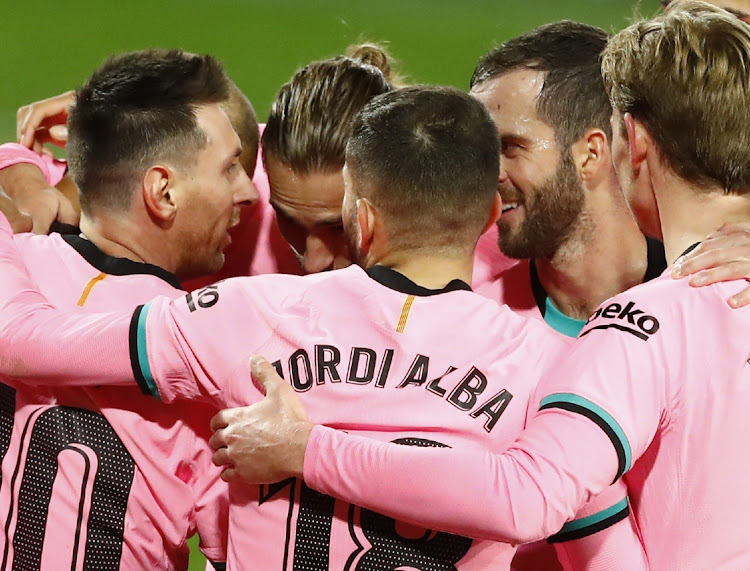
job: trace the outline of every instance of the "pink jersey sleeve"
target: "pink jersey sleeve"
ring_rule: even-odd
[[[547,538],[547,542],[553,545],[558,559],[565,571],[592,571],[596,570],[621,571],[640,569],[648,569],[644,550],[636,529],[635,518],[631,510],[628,495],[628,490],[623,479],[619,479],[609,487],[586,502],[577,512],[574,519],[570,520],[555,534]],[[545,383],[540,384],[529,402],[528,415],[529,419],[536,416],[542,399],[545,395]],[[523,569],[534,569],[528,566]],[[575,342],[571,338],[571,346]]]
[[[105,377],[109,384],[132,384],[133,378],[128,349],[131,318],[131,312],[93,315],[77,310],[62,312],[54,308],[38,290],[27,272],[19,253],[13,242],[12,231],[6,217],[0,216],[0,304],[0,373],[22,382],[41,384],[66,383],[76,385],[100,385]]]
[[[45,155],[40,155],[29,149],[17,143],[5,143],[0,146],[0,169],[21,163],[27,163],[36,165],[42,172],[50,186],[55,186],[61,181],[67,169],[67,162]]]
[[[644,550],[638,534],[634,517],[628,504],[627,489],[621,478],[614,484],[593,498],[582,507],[573,520],[565,524],[561,530],[546,540],[553,544],[559,560],[566,571],[612,571],[647,570],[648,566]]]
[[[160,298],[145,305],[133,319],[135,334],[131,339],[132,360],[135,376],[144,391],[166,402],[182,399],[199,399],[226,407],[225,392],[233,379],[244,386],[249,378],[248,360],[242,361],[245,354],[249,360],[252,348],[260,347],[271,334],[271,330],[257,314],[255,308],[258,298],[248,301],[248,297],[253,291],[248,284],[262,278],[234,278],[197,290],[171,302]]]
[[[353,436],[318,426],[312,431],[304,462],[304,478],[313,489],[411,523],[476,538],[515,543],[523,543],[542,539],[559,531],[593,493],[599,493],[612,483],[616,472],[617,456],[608,437],[591,421],[569,411],[544,411],[529,426],[514,445],[503,454],[453,449],[405,449]],[[409,478],[395,477],[399,474],[409,474]],[[595,469],[604,464],[605,470]]]

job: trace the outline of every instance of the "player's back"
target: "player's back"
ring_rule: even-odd
[[[691,288],[685,280],[675,281],[666,275],[651,284],[632,290],[637,305],[635,319],[637,332],[646,335],[642,345],[652,344],[661,336],[655,350],[664,352],[662,370],[650,371],[644,360],[642,375],[662,375],[667,379],[663,410],[655,439],[625,477],[651,566],[655,569],[750,569],[750,549],[747,534],[750,527],[750,492],[746,480],[750,462],[745,451],[750,427],[750,309],[732,310],[725,300],[745,286],[745,282],[731,282],[703,288]],[[653,323],[644,318],[646,314],[654,317]]]
[[[222,282],[203,294],[188,296],[169,307],[159,303],[147,308],[146,340],[149,368],[165,400],[203,396],[222,406],[249,404],[262,398],[247,377],[248,359],[254,353],[264,354],[300,395],[312,421],[378,439],[416,446],[470,447],[501,451],[514,441],[526,422],[528,404],[541,374],[569,343],[541,323],[518,317],[508,309],[473,293],[461,282],[452,282],[443,292],[425,291],[391,270],[379,266],[366,273],[356,266],[343,270],[309,277],[272,276]],[[359,569],[394,568],[480,570],[507,567],[514,550],[509,546],[416,529],[312,491],[300,482],[290,480],[276,485],[259,487],[233,486],[231,492],[229,566],[236,569]],[[188,374],[180,357],[188,346],[193,360]],[[177,332],[181,349],[160,344]],[[471,494],[472,482],[455,482]],[[393,478],[408,478],[408,474],[394,474]]]
[[[199,523],[205,532],[205,552],[219,562],[224,559],[223,533],[226,525],[217,519],[224,508],[222,487],[214,487],[216,472],[197,474],[197,466],[210,467],[210,450],[199,440],[196,430],[206,434],[211,410],[198,406],[167,407],[129,388],[11,387],[0,384],[2,478],[0,482],[0,513],[5,524],[0,538],[1,568],[65,569],[186,569],[188,553],[185,541]],[[80,306],[85,311],[127,310],[157,295],[175,296],[180,292],[175,277],[159,268],[106,256],[92,244],[78,237],[18,235],[15,241],[31,274],[52,304],[62,307]],[[196,424],[190,425],[182,421],[183,414]]]

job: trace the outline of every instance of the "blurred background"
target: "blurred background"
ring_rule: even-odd
[[[658,0],[434,0],[379,0],[372,2],[353,0],[125,0],[104,2],[100,0],[25,0],[7,5],[0,20],[0,42],[5,45],[0,72],[0,138],[3,142],[15,139],[15,114],[18,106],[76,88],[110,53],[150,47],[177,47],[196,52],[210,53],[222,59],[228,72],[254,104],[260,121],[264,122],[277,89],[299,68],[310,61],[340,55],[350,43],[365,41],[384,42],[398,62],[397,69],[412,83],[447,84],[466,89],[478,56],[503,41],[536,26],[565,18],[589,23],[613,32],[629,24],[638,9],[645,17],[658,11]],[[205,561],[192,556],[190,570],[204,569]]]
[[[349,43],[364,41],[386,42],[401,71],[411,82],[447,84],[466,88],[478,56],[499,42],[538,25],[567,17],[615,31],[625,26],[634,15],[635,0],[383,0],[368,2],[357,0],[127,0],[104,2],[97,0],[26,0],[8,5],[0,19],[0,42],[5,45],[0,73],[0,139],[6,141],[15,136],[15,110],[23,104],[77,87],[110,53],[149,47],[178,47],[197,52],[208,52],[220,58],[233,79],[253,102],[260,120],[264,121],[276,90],[300,67],[311,61],[341,54]],[[649,16],[658,9],[658,0],[641,0],[640,11]]]

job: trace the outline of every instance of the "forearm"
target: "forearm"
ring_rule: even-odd
[[[566,412],[545,415],[548,419],[526,432],[512,448],[500,455],[473,450],[418,448],[393,445],[317,427],[312,431],[304,461],[304,480],[314,489],[413,524],[472,537],[514,543],[529,542],[549,536],[558,531],[590,496],[603,490],[610,484],[616,472],[617,460],[610,441],[598,427],[586,419]]]
[[[15,199],[21,197],[31,189],[42,187],[48,187],[57,185],[63,177],[66,169],[65,161],[57,161],[49,157],[43,157],[21,145],[14,143],[0,144],[0,185],[4,187],[8,195]]]
[[[24,197],[26,193],[35,191],[38,189],[48,189],[50,186],[41,170],[37,165],[23,162],[0,168],[0,184],[5,190],[8,195],[15,200]]]

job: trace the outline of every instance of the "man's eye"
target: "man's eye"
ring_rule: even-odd
[[[501,150],[504,155],[508,156],[513,154],[518,151],[519,147],[516,143],[510,142],[503,142],[501,146]]]

